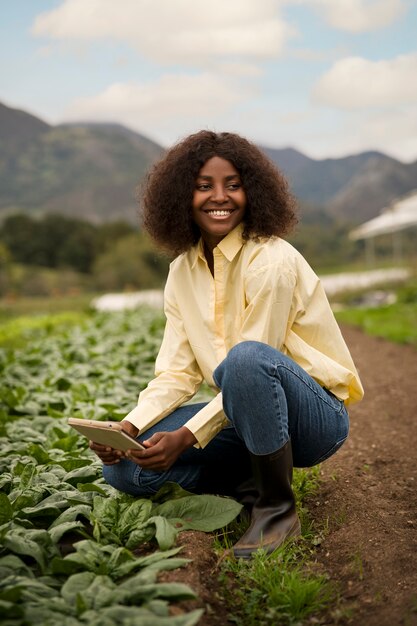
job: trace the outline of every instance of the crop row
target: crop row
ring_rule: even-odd
[[[94,626],[132,625],[139,626],[191,626],[200,620],[201,610],[172,616],[169,603],[195,597],[193,591],[185,584],[158,582],[158,571],[186,566],[187,560],[179,556],[175,542],[178,531],[189,529],[211,531],[227,524],[239,514],[240,506],[231,499],[189,494],[176,485],[167,484],[152,499],[137,499],[117,492],[105,483],[101,475],[101,464],[88,448],[87,442],[66,424],[69,416],[97,419],[120,419],[132,408],[138,393],[152,376],[154,359],[161,340],[163,318],[146,309],[131,313],[94,316],[82,326],[27,336],[25,348],[0,352],[0,612],[4,625],[25,626],[33,624],[74,626],[84,623]]]

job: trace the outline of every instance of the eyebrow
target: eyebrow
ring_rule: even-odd
[[[240,177],[238,173],[235,174],[226,176],[225,179],[227,181],[232,179],[236,179],[236,178],[240,179]],[[198,175],[197,179],[212,180],[213,178],[212,176],[206,175]]]

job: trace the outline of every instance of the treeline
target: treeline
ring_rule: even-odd
[[[157,252],[146,235],[126,222],[118,221],[96,225],[81,219],[54,214],[46,215],[38,219],[24,214],[15,214],[6,218],[0,226],[0,296],[13,292],[28,295],[49,295],[54,292],[119,290],[124,289],[140,289],[161,286],[166,276],[169,260]]]
[[[42,295],[146,289],[163,286],[167,274],[169,259],[158,252],[145,234],[127,222],[117,221],[110,223],[94,224],[86,220],[51,213],[38,219],[22,213],[8,216],[0,225],[0,297],[11,295]],[[318,215],[313,219],[307,215],[289,241],[301,252],[316,271],[320,273],[331,272],[347,266],[366,266],[365,242],[352,242],[348,235],[353,225],[331,220],[328,216]],[[398,256],[415,263],[415,229],[410,229],[394,238],[390,235],[376,238],[374,248],[374,260],[399,261]]]

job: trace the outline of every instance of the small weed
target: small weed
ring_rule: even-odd
[[[376,592],[374,596],[375,602],[378,603],[382,602],[382,592]]]
[[[339,509],[333,518],[334,525],[338,528],[342,526],[342,525],[346,523],[348,514],[346,509]]]
[[[294,469],[293,488],[296,495],[297,502],[302,503],[308,497],[312,496],[318,491],[319,487],[320,466],[318,465],[314,467],[306,469]]]
[[[363,559],[360,550],[360,548],[358,548],[357,552],[354,553],[351,560],[352,564],[352,568],[354,572],[358,575],[359,580],[362,581],[364,578],[364,570]]]
[[[320,468],[319,466],[306,470],[295,470],[293,485],[302,526],[302,539],[298,541],[289,541],[269,555],[260,550],[248,560],[236,559],[233,555],[231,548],[248,526],[249,516],[242,516],[233,522],[222,532],[217,534],[215,541],[215,549],[219,552],[226,551],[221,558],[220,577],[226,601],[233,613],[229,619],[239,626],[280,626],[296,624],[308,616],[316,615],[336,600],[336,593],[326,576],[314,572],[309,560],[315,546],[321,542],[323,532],[317,533],[309,519],[308,512],[305,501],[317,492],[319,485]],[[321,541],[316,541],[319,536]]]
[[[335,594],[328,580],[325,576],[309,572],[305,564],[305,555],[302,544],[288,543],[269,555],[260,549],[249,561],[231,558],[225,561],[223,568],[223,579],[230,586],[227,593],[230,606],[234,606],[235,611],[232,617],[233,621],[240,626],[271,625],[293,625],[308,616],[323,610],[334,599]],[[235,583],[230,587],[231,580]]]
[[[403,619],[403,622],[404,626],[412,626],[415,624],[415,620],[417,612],[417,596],[415,595],[414,595],[411,600],[411,604],[410,605],[406,611],[406,613]]]
[[[250,521],[250,515],[243,510],[236,519],[226,526],[216,532],[213,546],[216,553],[220,555],[224,551],[230,551],[233,546],[248,528]]]

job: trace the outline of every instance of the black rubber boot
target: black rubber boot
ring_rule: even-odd
[[[240,483],[236,488],[232,495],[239,503],[243,505],[248,514],[250,515],[255,504],[259,497],[259,494],[255,485],[253,476],[245,481]]]
[[[253,552],[261,548],[269,554],[282,544],[288,537],[296,537],[300,535],[300,522],[296,511],[294,495],[291,486],[293,465],[291,444],[289,440],[282,448],[270,454],[264,455],[251,455],[254,480],[259,496],[252,510],[250,527],[233,547],[234,556],[242,558],[250,558]]]

